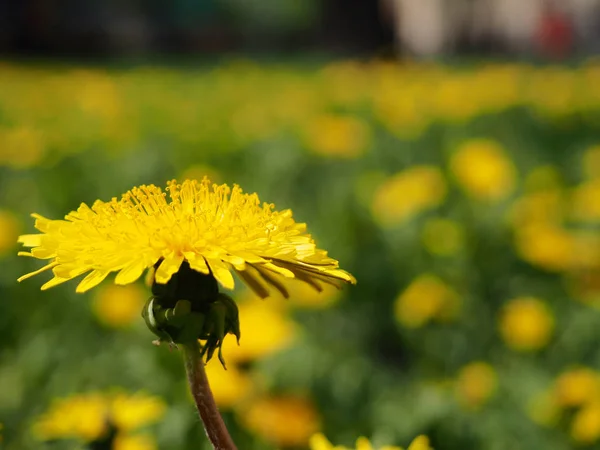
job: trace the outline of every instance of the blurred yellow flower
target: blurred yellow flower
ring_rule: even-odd
[[[563,192],[558,189],[549,189],[529,193],[517,199],[510,208],[508,215],[508,219],[513,226],[518,228],[537,224],[542,225],[557,224],[562,223],[566,201]]]
[[[506,344],[512,349],[518,351],[533,351],[538,350],[546,346],[550,340],[552,336],[554,328],[554,319],[545,302],[533,297],[521,297],[511,300],[505,304],[500,318],[499,329],[502,337]]]
[[[135,435],[118,435],[115,439],[112,449],[115,450],[155,450],[158,448],[154,439],[148,435],[140,434]]]
[[[221,364],[213,363],[205,366],[206,373],[209,380],[211,389],[218,406],[221,408],[230,408],[244,399],[250,393],[252,386],[252,381],[248,375],[240,371],[235,364],[229,364],[226,371]]]
[[[572,369],[561,374],[555,382],[554,389],[554,394],[557,404],[563,407],[578,407],[593,401],[600,400],[600,374],[592,369],[582,367]]]
[[[592,179],[600,178],[600,144],[589,147],[583,154],[582,163],[582,167],[583,171],[587,178]]]
[[[98,70],[77,70],[70,74],[73,84],[75,97],[80,107],[84,112],[92,114],[105,119],[112,118],[119,115],[122,107],[122,98],[118,91],[113,77],[108,74]]]
[[[567,269],[571,264],[573,245],[573,240],[571,235],[567,231],[560,227],[552,224],[541,223],[532,223],[518,228],[515,233],[515,244],[518,255],[524,260],[531,264],[550,271],[561,271]]]
[[[109,285],[103,285],[97,291],[94,297],[93,309],[100,322],[108,326],[115,327],[125,327],[130,325],[135,321],[139,319],[141,311],[147,296],[146,291],[136,284],[126,285],[127,286]]]
[[[572,218],[579,221],[594,222],[600,222],[600,203],[598,200],[600,197],[600,178],[586,182],[575,188],[573,191],[570,204]]]
[[[104,434],[109,422],[120,432],[129,432],[141,427],[157,422],[163,415],[165,411],[165,405],[159,398],[149,396],[139,393],[131,395],[116,392],[114,393],[93,393],[76,395],[63,399],[55,400],[51,407],[33,424],[33,430],[36,437],[41,440],[50,440],[60,438],[79,438],[89,441],[99,438]]]
[[[238,410],[242,423],[250,430],[273,444],[283,447],[303,446],[307,444],[310,437],[320,429],[320,419],[317,411],[311,401],[307,398],[294,396],[282,396],[280,397],[268,397],[254,399]]]
[[[341,298],[341,291],[335,287],[327,284],[322,286],[323,290],[319,292],[305,283],[301,283],[295,280],[290,280],[286,285],[290,293],[289,301],[291,305],[297,308],[310,309],[321,309],[329,307],[336,303]]]
[[[112,272],[119,272],[114,280],[116,284],[125,285],[135,282],[144,271],[157,265],[154,277],[158,284],[166,284],[186,260],[192,270],[205,274],[211,273],[225,289],[234,289],[233,270],[261,297],[269,296],[263,282],[279,288],[277,277],[296,278],[313,285],[323,281],[331,283],[356,282],[353,276],[340,269],[337,261],[327,256],[327,252],[317,248],[311,236],[306,233],[306,225],[294,221],[291,210],[273,211],[274,205],[265,203],[261,206],[257,194],[244,194],[239,186],[215,185],[206,178],[201,182],[187,180],[180,184],[173,180],[168,183],[169,201],[161,189],[153,185],[137,187],[125,193],[119,202],[115,197],[109,202],[96,201],[91,208],[84,203],[66,216],[66,220],[49,220],[37,214],[31,215],[36,219],[35,227],[43,233],[19,236],[19,243],[32,248],[30,252],[18,252],[23,256],[51,260],[46,266],[19,278],[19,282],[51,268],[55,277],[42,286],[42,291],[89,272],[77,287],[76,292],[84,292],[98,285]]]
[[[350,450],[345,447],[339,446],[333,446],[323,434],[318,433],[310,437],[309,444],[310,450]],[[425,436],[421,435],[414,439],[407,449],[408,450],[433,450],[430,446],[429,439]],[[364,437],[358,437],[356,444],[356,450],[374,450],[369,440]],[[385,445],[387,446],[380,447],[379,450],[402,450],[401,447]]]
[[[7,166],[16,169],[24,169],[32,167],[39,163],[45,155],[46,149],[43,134],[34,128],[22,125],[20,127],[0,129],[0,166]]]
[[[0,210],[0,256],[2,256],[15,247],[17,238],[21,230],[21,224],[17,217],[11,212],[7,210]]]
[[[487,139],[473,139],[462,144],[450,158],[450,168],[457,181],[467,194],[478,200],[496,201],[506,198],[514,191],[516,182],[516,170],[514,165],[507,155],[505,149],[497,142]]]
[[[291,344],[298,331],[295,324],[285,311],[278,307],[272,302],[267,302],[255,297],[238,302],[239,319],[242,325],[242,336],[239,347],[233,340],[224,340],[223,345],[223,350],[233,362],[244,362],[263,357],[280,350]]]
[[[432,166],[414,166],[391,177],[378,187],[375,193],[372,205],[372,211],[375,218],[382,226],[393,226],[399,224],[424,211],[437,207],[444,201],[447,189],[445,180],[439,168]]]
[[[483,362],[473,362],[463,367],[460,371],[457,377],[455,387],[455,393],[460,404],[467,408],[476,409],[480,407],[490,399],[497,389],[497,377],[496,372],[490,364]]]
[[[449,256],[454,255],[462,249],[464,244],[464,231],[462,225],[455,221],[439,218],[435,218],[427,221],[424,225],[422,233],[422,238],[424,246],[431,254],[443,256]]]
[[[445,316],[449,310],[455,309],[459,300],[458,294],[440,279],[434,275],[430,274],[423,274],[416,278],[396,299],[394,305],[394,310],[395,318],[403,325],[410,328],[414,328],[422,326],[434,317]]]
[[[591,444],[597,441],[600,437],[600,400],[596,399],[596,400],[585,405],[578,411],[574,415],[570,430],[573,440],[581,444]]]
[[[308,147],[316,153],[325,156],[331,156],[343,158],[358,158],[366,151],[370,143],[370,130],[365,122],[355,117],[336,115],[324,115],[314,118],[308,125],[306,130],[305,137]]]

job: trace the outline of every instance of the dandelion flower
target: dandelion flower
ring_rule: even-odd
[[[187,180],[180,184],[173,180],[169,182],[165,192],[153,185],[143,185],[126,192],[120,200],[114,198],[107,202],[98,200],[90,207],[84,203],[76,210],[67,214],[64,220],[51,220],[34,213],[36,228],[43,233],[19,236],[19,242],[32,250],[18,254],[50,261],[44,267],[21,277],[19,281],[51,269],[55,277],[41,287],[43,291],[88,272],[76,288],[77,292],[84,292],[99,284],[112,272],[117,272],[115,284],[125,285],[136,281],[146,269],[155,268],[154,282],[165,285],[185,262],[196,272],[212,275],[226,289],[234,289],[233,271],[261,297],[269,296],[265,283],[288,295],[278,277],[297,278],[320,290],[322,282],[339,286],[342,282],[356,283],[355,277],[337,267],[339,262],[327,256],[327,252],[317,248],[305,225],[294,221],[291,210],[275,211],[274,205],[260,202],[257,194],[244,194],[239,186],[214,185],[205,177],[201,182]]]
[[[349,450],[345,447],[337,446],[333,446],[323,434],[317,433],[310,438],[309,444],[310,450]],[[433,450],[430,446],[429,440],[425,435],[421,435],[414,439],[407,449],[408,450]],[[360,437],[356,442],[356,450],[373,450],[373,447],[366,437]],[[394,446],[385,446],[380,448],[380,450],[404,450],[400,447]]]

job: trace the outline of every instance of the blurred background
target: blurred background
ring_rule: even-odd
[[[406,445],[420,432],[429,435],[436,450],[475,450],[600,448],[600,95],[600,0],[431,0],[264,0],[259,3],[234,0],[112,1],[0,0],[0,447],[7,450],[49,449],[144,450],[209,448],[187,390],[180,354],[153,345],[139,313],[149,294],[143,283],[119,288],[108,281],[84,295],[75,295],[72,282],[41,293],[41,277],[17,284],[16,278],[41,266],[41,262],[17,257],[17,235],[34,232],[31,212],[58,219],[84,202],[117,197],[134,185],[208,176],[215,182],[237,183],[280,209],[292,208],[297,221],[307,222],[316,242],[358,278],[358,286],[318,293],[291,283],[292,298],[255,299],[240,283],[234,295],[241,310],[242,346],[226,338],[227,372],[214,360],[206,366],[217,400],[240,449],[307,449],[309,435],[322,430],[332,442],[349,446],[362,434],[375,444]]]

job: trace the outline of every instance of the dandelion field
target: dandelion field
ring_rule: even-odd
[[[237,184],[280,209],[292,208],[296,221],[305,222],[316,241],[358,279],[358,285],[317,292],[297,282],[289,282],[290,298],[257,299],[237,280],[234,295],[239,307],[242,337],[238,348],[232,335],[225,340],[226,372],[215,359],[207,365],[208,377],[225,420],[240,449],[305,449],[312,434],[321,431],[334,443],[351,447],[359,436],[367,436],[375,446],[407,446],[419,433],[428,435],[435,450],[571,449],[600,447],[600,138],[600,63],[588,60],[572,67],[498,63],[459,67],[428,63],[401,65],[344,61],[318,66],[233,61],[204,67],[82,67],[3,63],[0,67],[0,407],[0,449],[103,449],[132,450],[209,448],[186,386],[180,355],[164,346],[156,348],[139,312],[150,294],[142,282],[122,287],[106,282],[85,294],[75,294],[75,281],[40,292],[46,274],[17,284],[17,278],[42,266],[39,261],[17,257],[17,235],[33,233],[32,211],[57,220],[81,204],[117,197],[135,185],[208,177],[215,182]],[[103,440],[108,414],[117,437],[109,447]]]

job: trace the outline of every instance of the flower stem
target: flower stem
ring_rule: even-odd
[[[182,345],[186,371],[190,388],[200,416],[203,422],[206,434],[215,450],[237,450],[237,449],[222,419],[211,391],[206,373],[204,367],[204,362],[201,356],[200,349],[198,341]]]

